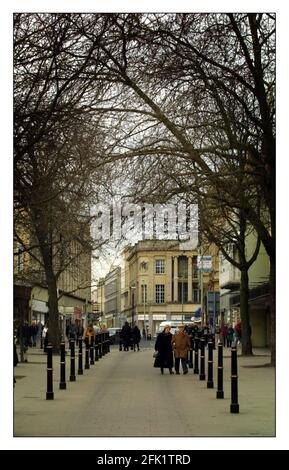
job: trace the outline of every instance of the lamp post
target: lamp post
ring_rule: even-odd
[[[147,324],[149,321],[149,317],[147,321],[146,316],[146,283],[145,285],[142,281],[141,287],[142,285],[142,294],[143,312],[143,323],[144,327],[143,328],[145,332],[146,336],[146,340],[147,338]]]
[[[200,254],[200,283],[201,297],[200,301],[201,307],[201,324],[203,327],[204,323],[204,319],[203,302],[203,256],[202,249],[201,247]]]
[[[146,314],[145,310],[146,304],[146,299],[145,284],[143,284],[143,302],[144,308],[143,306],[144,322],[144,329],[146,332]]]
[[[132,291],[131,295],[132,299],[132,326],[134,326],[134,312],[135,296],[136,286],[131,286],[131,291]]]
[[[183,315],[184,299],[184,280],[182,277],[182,316],[181,318],[183,324]]]
[[[181,314],[181,318],[182,324],[184,320],[183,316],[184,318],[183,306],[184,308],[184,280],[185,280],[184,276],[182,276],[179,278],[181,282],[181,299],[182,307]]]

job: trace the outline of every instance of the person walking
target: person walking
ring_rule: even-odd
[[[36,342],[38,330],[38,327],[35,320],[31,323],[30,327],[30,331],[31,345],[32,347],[36,347]]]
[[[240,344],[241,342],[242,333],[241,332],[241,322],[238,320],[235,326],[234,333],[235,333],[235,337],[236,345]]]
[[[227,326],[225,323],[221,328],[221,333],[220,333],[221,335],[223,346],[226,347],[227,335]]]
[[[227,329],[227,337],[226,335],[227,341],[227,347],[231,347],[232,345],[234,334],[234,330],[232,326],[232,325],[231,323]]]
[[[175,358],[175,368],[176,374],[180,375],[179,374],[180,360],[182,363],[183,374],[188,374],[187,359],[187,354],[191,347],[190,340],[189,336],[185,333],[184,329],[184,325],[180,325],[177,332],[173,336],[171,340]]]
[[[66,334],[69,345],[69,349],[71,346],[71,340],[76,341],[77,337],[77,334],[76,325],[74,321],[71,321],[67,326],[66,330]]]
[[[27,321],[23,321],[25,322],[19,326],[18,331],[18,335],[20,346],[20,352],[21,362],[28,362],[27,352],[28,350],[30,339],[31,341],[30,334],[30,329],[29,325]]]
[[[124,351],[129,351],[129,348],[131,340],[131,329],[128,322],[126,321],[121,331],[121,337]]]
[[[133,346],[133,350],[135,351],[137,346],[137,350],[139,351],[140,350],[139,345],[141,338],[141,334],[139,329],[137,325],[134,325],[132,329]]]
[[[218,344],[220,336],[220,327],[217,323],[215,326],[215,340],[216,344]]]
[[[90,346],[91,344],[92,337],[94,337],[95,336],[93,327],[91,323],[89,323],[87,327],[84,328],[83,334],[82,338],[84,342],[84,344]]]
[[[44,348],[43,352],[46,353],[47,353],[48,339],[48,326],[46,322],[45,324],[42,331],[42,336],[44,344]]]
[[[173,374],[173,362],[172,339],[173,336],[170,332],[170,326],[166,324],[162,332],[158,334],[155,345],[155,350],[157,355],[155,358],[154,367],[160,367],[162,376],[164,373],[164,368],[168,368],[170,373]]]
[[[15,338],[13,338],[13,367],[16,367],[19,362],[18,354],[17,353],[17,349],[16,345]],[[16,382],[16,381],[14,373],[13,374],[13,386]]]

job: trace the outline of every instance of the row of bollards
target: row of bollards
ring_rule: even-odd
[[[197,337],[191,338],[191,349],[189,359],[189,367],[194,369],[194,374],[199,374],[199,378],[202,382],[206,380],[205,363],[205,339]],[[238,394],[238,383],[237,360],[237,350],[236,345],[233,345],[231,349],[231,400],[230,413],[239,413]],[[218,355],[217,378],[217,386],[216,399],[224,399],[223,380],[223,345],[220,341],[218,344]],[[212,338],[208,342],[208,367],[207,388],[214,388],[213,371],[213,349],[215,349]],[[200,371],[199,368],[199,349],[200,351]],[[193,358],[193,351],[194,353],[194,361]]]
[[[91,342],[85,340],[85,369],[87,369],[107,353],[110,352],[108,334],[96,335],[95,342],[93,337],[91,337]],[[203,381],[206,379],[205,368],[205,339],[196,337],[192,341],[192,345],[189,363],[189,367],[193,368],[193,361],[194,363],[194,374],[199,374],[199,379]],[[231,400],[230,413],[239,413],[238,394],[237,350],[236,345],[231,348]],[[54,400],[53,384],[52,345],[49,343],[47,347],[47,387],[46,400]],[[218,346],[217,391],[216,399],[224,399],[223,380],[223,345],[219,341]],[[60,349],[60,379],[59,388],[65,391],[66,387],[65,345],[62,341]],[[214,388],[213,373],[213,342],[209,339],[208,346],[208,373],[207,388]],[[75,370],[75,340],[70,340],[70,382],[76,381]],[[78,364],[78,375],[83,375],[82,338],[79,339]],[[199,346],[201,351],[200,358],[200,372],[198,368],[199,360],[198,361]],[[194,350],[194,362],[193,360],[193,349]]]
[[[85,341],[85,369],[87,369],[106,354],[110,352],[109,335],[108,333],[103,333],[95,336],[95,342],[93,335],[89,344],[88,338]],[[52,345],[49,343],[47,347],[47,385],[46,400],[54,400],[53,383],[53,366]],[[66,390],[66,379],[65,342],[63,341],[60,346],[60,375],[59,390]],[[70,340],[69,344],[70,352],[70,378],[69,376],[70,383],[76,381],[75,368],[75,340]],[[78,341],[79,346],[78,353],[78,375],[83,375],[83,341],[80,337]]]

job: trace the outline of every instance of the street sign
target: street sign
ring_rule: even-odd
[[[207,294],[207,312],[209,323],[211,326],[215,326],[216,322],[216,317],[218,317],[220,313],[220,295],[219,291],[208,291]]]
[[[197,262],[198,270],[204,272],[202,273],[206,273],[211,272],[212,268],[212,256],[198,256]]]

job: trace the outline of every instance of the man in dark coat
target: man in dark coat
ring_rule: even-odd
[[[159,333],[156,340],[155,346],[155,350],[158,354],[155,360],[154,367],[160,367],[162,375],[164,372],[164,368],[168,368],[170,373],[173,374],[172,367],[173,369],[173,354],[171,340],[172,342],[172,335],[170,332],[170,325],[165,325],[163,332]]]
[[[129,349],[131,337],[131,329],[127,321],[126,321],[121,331],[121,337],[124,348],[124,351],[128,351]]]

